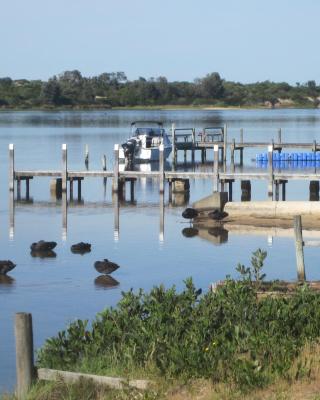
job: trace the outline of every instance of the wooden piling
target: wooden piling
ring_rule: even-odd
[[[177,157],[176,152],[176,146],[175,129],[175,123],[172,123],[171,129],[172,131],[172,162],[175,163],[177,162],[176,155]]]
[[[319,201],[319,181],[312,180],[309,184],[309,200],[312,201]]]
[[[295,242],[296,254],[297,270],[298,280],[300,281],[304,281],[306,280],[305,269],[304,259],[303,244],[304,246],[302,235],[302,230],[301,215],[297,215],[299,216],[294,216],[294,228]]]
[[[14,146],[13,144],[9,144],[9,189],[10,191],[14,191],[14,182],[15,177],[14,158]]]
[[[215,192],[219,191],[219,174],[218,176],[219,168],[219,147],[218,145],[214,145],[214,163],[213,168],[214,172],[213,181],[213,192]]]
[[[234,163],[234,159],[235,145],[235,140],[233,137],[231,147],[231,163]]]
[[[119,144],[115,144],[114,147],[114,169],[113,186],[113,190],[114,192],[118,192],[119,188]]]
[[[192,131],[192,144],[191,159],[193,164],[195,160],[195,150],[194,150],[196,142],[196,138],[195,134],[196,136],[195,128],[193,128]]]
[[[22,400],[26,398],[29,389],[34,379],[35,375],[34,363],[33,342],[32,315],[28,313],[16,313],[15,318],[15,329],[16,351],[16,373],[17,379],[16,394],[18,399]]]
[[[67,190],[67,146],[66,144],[62,144],[62,175],[61,173],[62,181],[62,192],[66,192]]]
[[[279,145],[282,141],[282,136],[281,138],[282,134],[282,131],[280,127],[278,130],[278,143]]]
[[[87,143],[85,146],[85,165],[88,169],[89,161],[89,147]]]
[[[227,124],[225,124],[224,127],[224,137],[223,154],[223,162],[225,162],[227,158]]]
[[[103,171],[106,171],[107,169],[107,164],[106,155],[104,154],[101,160],[102,162],[102,167]]]
[[[159,192],[162,193],[164,192],[164,145],[162,144],[160,144],[159,149]]]
[[[268,198],[271,202],[273,199],[273,144],[268,146],[268,176],[269,174],[268,183]]]

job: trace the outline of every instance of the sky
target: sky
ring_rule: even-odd
[[[319,49],[320,29],[320,0],[29,0],[0,0],[0,77],[35,79],[45,80],[66,70],[79,70],[83,76],[92,76],[107,72],[124,71],[130,81],[141,76],[146,78],[164,76],[170,80],[191,81],[217,71],[223,79],[246,83],[266,80],[285,81],[293,84],[313,79],[320,84],[320,53]]]

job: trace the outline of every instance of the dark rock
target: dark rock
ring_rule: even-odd
[[[84,254],[88,252],[91,252],[91,244],[82,242],[80,242],[71,246],[71,252],[75,254]]]
[[[96,261],[94,264],[95,269],[100,273],[105,274],[109,274],[113,272],[119,268],[119,265],[115,263],[108,261],[108,259],[104,259],[103,261]]]
[[[0,274],[3,275],[7,274],[7,273],[16,267],[16,263],[15,265],[11,260],[0,260]]]
[[[52,241],[53,242],[48,242],[41,240],[39,241],[31,244],[30,249],[31,247],[31,251],[37,251],[35,252],[43,251],[47,251],[52,250],[56,247],[57,243]]]
[[[198,211],[192,208],[187,208],[183,211],[182,216],[183,218],[190,219],[196,218],[198,215]]]
[[[229,214],[223,211],[221,211],[217,209],[216,210],[209,212],[208,215],[209,218],[215,220],[221,220],[227,217],[228,215]]]
[[[183,236],[188,237],[186,238],[191,238],[197,236],[199,232],[198,229],[190,227],[186,228],[185,227],[182,231]]]
[[[101,275],[97,277],[94,282],[95,286],[108,289],[113,288],[119,285],[119,282],[109,275]]]

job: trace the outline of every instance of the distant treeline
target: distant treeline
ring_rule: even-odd
[[[153,106],[170,105],[182,106],[186,105],[195,106],[207,105],[218,106],[232,106],[303,107],[318,107],[320,103],[320,88],[313,79],[303,84],[297,83],[293,86],[285,82],[276,83],[268,81],[246,84],[223,80],[216,71],[192,82],[182,81],[170,82],[164,77],[146,79],[142,77],[136,80],[130,81],[123,72],[103,73],[97,76],[85,77],[77,70],[64,72],[51,78],[47,81],[22,79],[14,80],[8,77],[0,78],[0,108],[43,108],[68,107],[72,108],[99,107]]]

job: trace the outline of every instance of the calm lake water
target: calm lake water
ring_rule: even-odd
[[[86,179],[83,184],[82,204],[68,204],[67,231],[63,230],[61,203],[50,197],[49,178],[37,178],[32,181],[30,191],[32,203],[18,202],[14,204],[14,227],[10,231],[9,216],[10,205],[8,186],[8,144],[14,142],[16,169],[61,169],[61,143],[67,143],[69,169],[84,169],[84,148],[88,143],[90,154],[89,169],[101,169],[101,156],[106,153],[108,169],[112,168],[114,143],[122,143],[129,135],[131,122],[135,120],[162,120],[168,129],[174,121],[177,127],[195,127],[199,132],[203,127],[228,124],[228,137],[238,139],[240,128],[244,129],[245,140],[267,141],[277,137],[277,129],[281,126],[283,141],[320,141],[320,110],[311,110],[157,111],[110,111],[34,112],[0,112],[0,225],[0,259],[12,259],[17,265],[8,279],[0,281],[1,310],[0,315],[0,392],[13,389],[15,380],[14,315],[18,311],[31,312],[33,316],[35,348],[39,348],[49,336],[54,335],[68,323],[77,318],[91,319],[106,306],[116,305],[123,291],[142,287],[146,290],[163,283],[167,286],[176,285],[179,290],[183,287],[183,280],[191,276],[197,286],[206,290],[211,282],[224,279],[226,275],[236,276],[235,267],[238,262],[249,264],[251,252],[260,247],[268,251],[265,269],[268,279],[296,279],[294,242],[291,237],[271,237],[266,234],[247,234],[228,233],[228,241],[219,246],[210,235],[186,238],[181,231],[190,225],[180,216],[184,208],[183,199],[177,197],[173,204],[168,204],[168,189],[165,194],[164,233],[160,232],[160,218],[158,184],[156,180],[146,179],[138,182],[134,202],[121,203],[119,213],[119,233],[114,230],[115,210],[111,192],[111,180],[104,186],[102,179]],[[102,285],[93,262],[105,258],[117,262],[121,267],[112,276],[120,284],[112,289]],[[44,259],[34,258],[30,255],[30,244],[41,239],[57,241],[56,257]],[[308,248],[304,251],[308,279],[319,279],[319,249]],[[191,181],[190,203],[212,192],[212,182],[204,180]],[[308,200],[308,182],[287,184],[287,199]],[[70,245],[79,241],[92,242],[92,252],[83,256],[70,253]],[[252,182],[252,200],[266,199],[267,189],[266,182]],[[255,168],[255,151],[245,150],[245,168]],[[234,187],[234,200],[240,200],[239,182]]]

